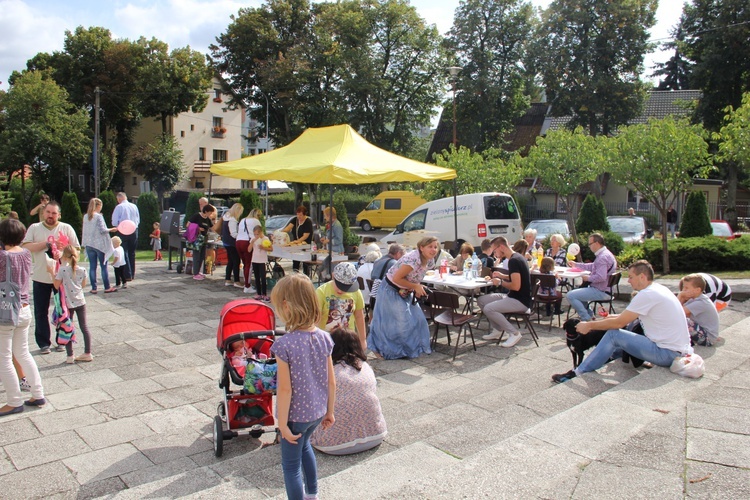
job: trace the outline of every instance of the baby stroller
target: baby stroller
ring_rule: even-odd
[[[282,335],[283,331],[275,331],[275,313],[267,304],[251,299],[232,300],[223,307],[217,333],[217,347],[223,358],[219,386],[223,391],[223,400],[218,406],[218,414],[214,419],[213,437],[215,457],[221,456],[223,451],[223,441],[232,439],[237,436],[246,435],[256,438],[267,432],[278,432],[273,414],[273,399],[276,389],[276,361],[269,352],[276,335]],[[238,347],[243,356],[237,356]]]

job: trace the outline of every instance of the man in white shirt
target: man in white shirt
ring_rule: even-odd
[[[120,233],[121,242],[125,255],[125,260],[128,265],[131,280],[135,278],[135,260],[136,248],[138,240],[138,229],[140,222],[139,210],[137,206],[127,200],[127,195],[123,192],[119,192],[116,196],[118,203],[112,214],[112,226],[117,227],[123,220],[129,220],[135,223],[136,229],[132,234],[127,235]]]
[[[678,299],[671,291],[662,285],[653,282],[653,269],[647,261],[639,260],[629,266],[629,281],[634,291],[638,292],[624,312],[618,315],[611,315],[604,320],[580,322],[577,326],[577,332],[585,336],[592,330],[608,330],[595,349],[577,368],[566,373],[553,375],[552,380],[558,384],[587,372],[596,370],[612,359],[620,358],[624,352],[630,355],[660,366],[669,367],[675,358],[683,354],[693,354],[684,312]],[[646,335],[641,335],[622,329],[635,319],[639,319]]]
[[[74,247],[81,247],[76,234],[71,225],[59,221],[60,217],[60,205],[54,201],[50,201],[45,207],[43,213],[43,221],[30,225],[25,236],[22,246],[31,252],[33,264],[32,273],[32,290],[34,302],[35,330],[35,339],[41,354],[49,354],[52,345],[49,314],[50,300],[53,289],[53,278],[48,271],[48,264],[52,265],[52,260],[46,253],[52,244],[48,242],[49,237],[53,238],[57,247],[61,250],[60,238],[63,234]],[[63,347],[58,345],[55,351],[64,351]]]

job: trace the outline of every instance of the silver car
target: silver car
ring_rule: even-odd
[[[645,219],[639,216],[608,216],[607,219],[610,225],[611,231],[620,235],[625,243],[629,243],[634,244],[639,243],[643,243],[645,239],[653,237],[653,233]]]
[[[543,220],[534,220],[530,222],[525,229],[535,229],[537,232],[536,241],[541,242],[551,235],[559,233],[567,240],[570,236],[570,231],[566,220],[558,219],[545,219]]]

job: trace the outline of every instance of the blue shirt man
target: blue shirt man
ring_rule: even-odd
[[[118,203],[112,214],[112,225],[116,227],[125,220],[129,220],[135,223],[136,229],[132,234],[126,235],[120,232],[119,235],[122,241],[122,246],[125,254],[125,258],[130,276],[130,280],[135,278],[135,256],[138,237],[138,227],[140,223],[140,217],[138,207],[127,200],[127,195],[123,192],[119,192],[116,196]]]

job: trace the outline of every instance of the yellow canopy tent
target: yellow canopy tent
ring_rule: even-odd
[[[248,180],[277,180],[289,182],[324,184],[351,184],[446,180],[455,179],[456,171],[419,162],[386,151],[371,144],[347,124],[318,128],[309,128],[288,145],[256,156],[252,156],[229,162],[212,164],[209,171],[213,174]],[[333,196],[331,189],[331,205]]]
[[[211,173],[227,177],[251,180],[279,180],[289,182],[335,184],[348,184],[446,180],[456,178],[455,170],[430,165],[396,155],[372,145],[347,124],[308,129],[290,144],[263,154],[229,162],[213,164],[210,169]]]

